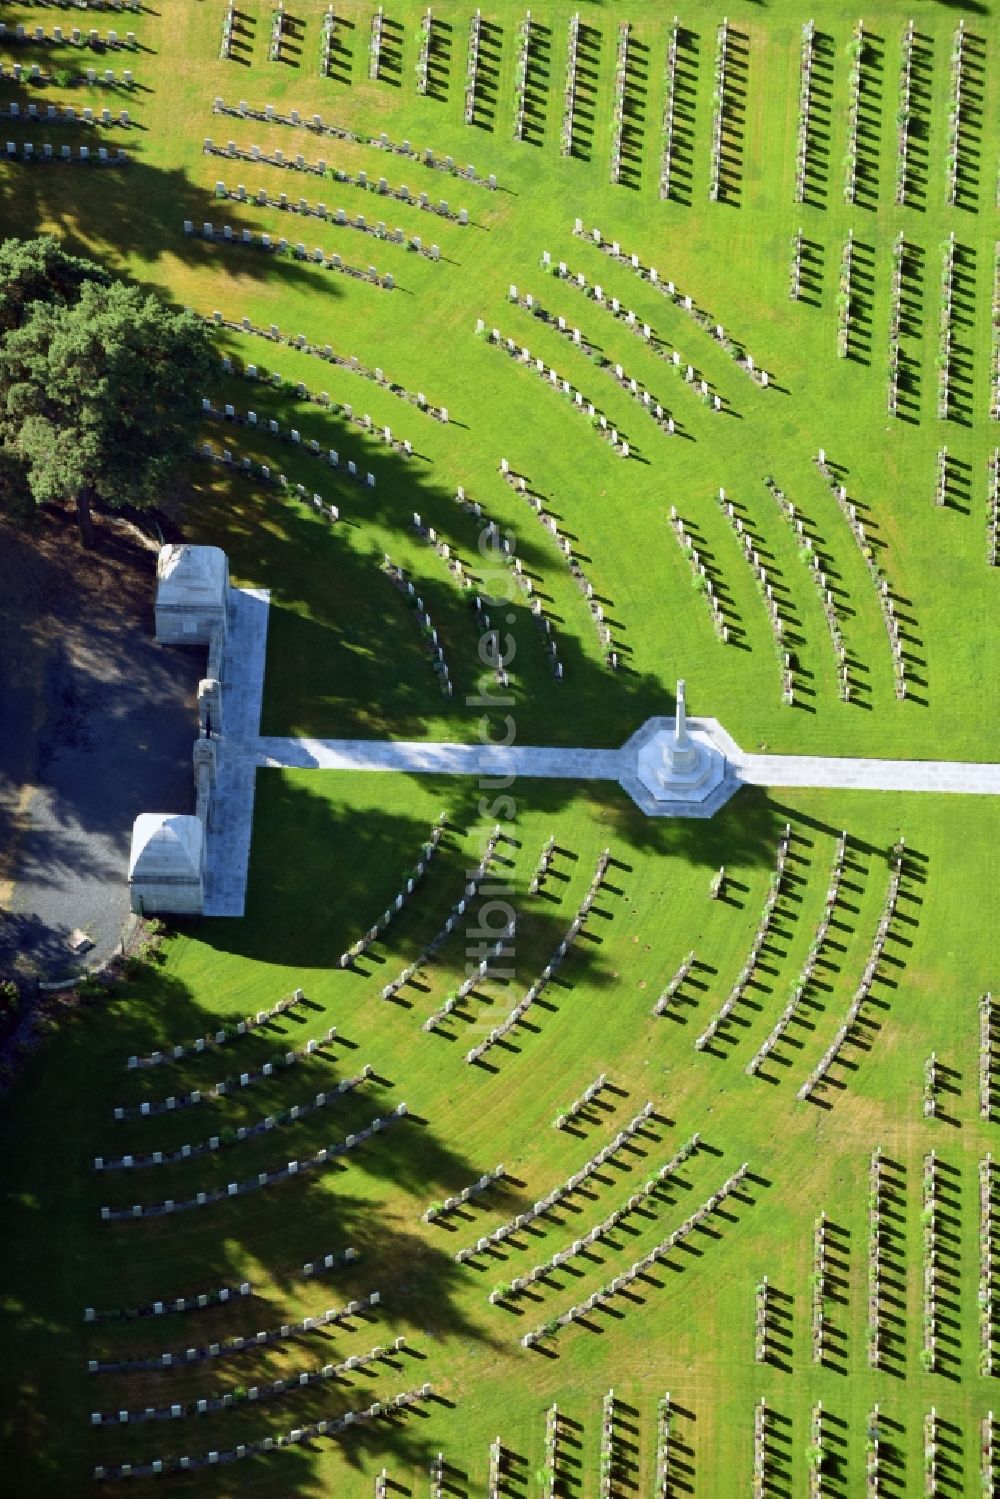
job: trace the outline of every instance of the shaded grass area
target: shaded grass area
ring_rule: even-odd
[[[366,1492],[381,1465],[418,1493],[432,1453],[445,1450],[461,1494],[481,1489],[496,1429],[534,1472],[542,1460],[544,1408],[554,1399],[578,1427],[579,1493],[596,1488],[600,1397],[611,1384],[635,1410],[635,1492],[647,1492],[655,1454],[654,1400],[668,1388],[688,1411],[696,1492],[726,1490],[749,1472],[751,1408],[762,1389],[789,1424],[788,1474],[803,1475],[810,1403],[821,1397],[842,1427],[845,1493],[862,1469],[866,1411],[877,1398],[899,1421],[906,1462],[918,1463],[922,1411],[932,1403],[967,1434],[964,1462],[975,1465],[975,1426],[989,1395],[977,1372],[975,1163],[989,1143],[976,1115],[976,996],[990,983],[989,957],[977,943],[976,886],[993,865],[994,828],[973,799],[800,794],[776,801],[745,792],[698,832],[525,782],[485,900],[510,904],[519,920],[511,974],[485,981],[433,1035],[421,1026],[462,977],[478,911],[391,1004],[380,991],[440,928],[480,855],[488,829],[473,789],[447,779],[261,772],[247,920],[203,923],[167,941],[160,961],[98,1010],[84,1010],[32,1063],[3,1115],[10,1151],[3,1184],[11,1254],[4,1308],[6,1447],[15,1481],[42,1494],[82,1484],[92,1462],[228,1445],[430,1380],[443,1396],[422,1418],[240,1469],[250,1492]],[[932,1144],[960,1175],[953,1379],[921,1373],[919,1163]],[[899,1252],[904,1279],[897,1372],[870,1373],[865,1362],[866,1159],[877,1143],[905,1166],[907,1189]],[[413,1350],[365,1377],[198,1419],[89,1433],[88,1412],[192,1400],[338,1360],[403,1333]],[[159,1224],[101,1225],[98,1207],[179,1198],[307,1154],[405,1099],[410,1117],[335,1168]],[[86,1358],[148,1355],[279,1324],[378,1288],[378,1313],[320,1337],[173,1372],[86,1376]],[[536,1354],[519,1349],[518,1337],[606,1282],[676,1226],[745,1159],[753,1168],[745,1192],[634,1289]],[[816,1107],[793,1095],[842,1019],[869,951],[887,882],[886,849],[902,829],[911,852],[899,910],[872,1002]],[[288,1109],[368,1062],[376,1076],[346,1102],[187,1164],[94,1174],[91,1156],[175,1148]],[[489,1307],[486,1292],[552,1255],[632,1194],[697,1129],[704,1146],[640,1215],[507,1306]],[[649,1098],[656,1108],[649,1127],[582,1191],[497,1252],[458,1267],[453,1252],[531,1204],[612,1138]],[[820,914],[839,829],[850,832],[850,864],[810,1004],[760,1079],[743,1071],[792,990]],[[808,1355],[812,1221],[823,1208],[850,1238],[836,1358],[817,1368]],[[500,1020],[553,953],[606,846],[613,852],[607,883],[556,981],[482,1068],[465,1065],[463,1053]],[[793,823],[790,877],[753,982],[711,1054],[692,1046],[744,963],[785,819]],[[193,1037],[265,1005],[298,983],[306,1003],[245,1041],[150,1072],[124,1072],[125,1056]],[[333,1024],[337,1042],[267,1081],[174,1115],[115,1122],[112,1106],[159,1100],[257,1068]],[[415,897],[353,971],[336,968],[338,953],[384,909],[437,814],[448,814],[444,844]],[[85,1326],[81,1314],[227,1284],[253,1281],[253,1300],[197,1315]],[[752,1364],[753,1283],[766,1273],[791,1297],[787,1353],[767,1367]],[[923,1061],[933,1048],[958,1079],[943,1121],[920,1121]],[[419,1214],[503,1161],[505,1181],[439,1225],[422,1225]],[[550,1122],[601,1071],[613,1086],[566,1132]],[[668,1016],[651,1017],[654,1000],[692,946],[698,963]],[[351,1243],[359,1261],[308,1282],[300,1266]],[[539,895],[527,887],[550,832],[557,852]],[[726,863],[725,899],[709,899],[710,877]],[[183,1492],[215,1492],[209,1479],[180,1482]]]
[[[0,1316],[0,1490],[20,1496],[88,1492],[93,1463],[225,1448],[430,1381],[438,1396],[417,1414],[170,1485],[181,1493],[368,1494],[384,1464],[398,1493],[426,1493],[430,1459],[443,1450],[451,1495],[484,1493],[494,1436],[505,1445],[505,1492],[541,1494],[546,1407],[563,1412],[561,1493],[580,1499],[598,1493],[603,1393],[617,1392],[617,1492],[653,1493],[658,1397],[677,1400],[677,1492],[726,1496],[750,1485],[754,1401],[775,1408],[771,1492],[805,1492],[811,1405],[830,1412],[826,1491],[852,1499],[863,1483],[868,1413],[877,1400],[890,1423],[886,1489],[919,1491],[925,1411],[949,1423],[946,1492],[979,1484],[978,1421],[994,1401],[978,1360],[978,1163],[992,1142],[977,1112],[977,995],[994,985],[986,895],[996,884],[996,810],[966,798],[742,793],[707,825],[645,820],[616,789],[525,783],[487,891],[433,961],[388,1004],[380,991],[438,932],[480,858],[501,789],[419,777],[260,773],[246,920],[179,924],[157,961],[98,1008],[83,1008],[37,1056],[0,1112],[5,1269]],[[991,758],[1000,706],[989,658],[996,581],[985,568],[985,493],[997,83],[976,47],[957,210],[943,208],[950,38],[959,15],[986,36],[988,7],[920,6],[910,207],[893,208],[896,85],[906,8],[880,7],[863,67],[859,202],[842,204],[852,10],[825,4],[809,202],[792,203],[801,10],[784,1],[731,7],[738,56],[725,118],[725,203],[707,202],[716,12],[682,15],[674,196],[658,200],[667,18],[651,3],[633,6],[625,187],[608,185],[617,13],[586,8],[572,158],[558,155],[569,5],[539,11],[526,142],[511,141],[518,9],[487,9],[475,127],[462,124],[468,12],[435,6],[432,90],[415,93],[419,6],[389,7],[384,78],[367,81],[371,9],[342,8],[331,79],[317,77],[321,0],[301,0],[283,65],[266,62],[270,7],[242,6],[239,61],[217,60],[223,7],[179,0],[144,19],[130,130],[106,133],[134,157],[123,173],[0,164],[0,211],[14,231],[50,227],[184,305],[325,343],[450,411],[447,427],[360,376],[238,333],[218,335],[235,368],[205,394],[301,431],[299,446],[245,426],[206,424],[205,438],[265,464],[341,508],[336,529],[287,494],[194,462],[187,534],[226,547],[236,579],[272,589],[263,732],[473,739],[480,731],[478,631],[469,598],[410,524],[417,510],[483,589],[501,593],[458,485],[510,534],[556,635],[566,680],[554,683],[525,597],[493,607],[515,643],[511,709],[519,742],[614,745],[668,704],[681,673],[694,711],[717,714],[748,750]],[[339,1140],[403,1100],[409,1117],[331,1169],[166,1220],[102,1225],[98,1210],[225,1186]],[[944,1373],[922,1372],[920,1169],[936,1146],[954,1183]],[[899,1166],[890,1368],[866,1364],[868,1154],[879,1142]],[[411,1350],[351,1377],[203,1417],[90,1429],[90,1412],[184,1403],[341,1360],[401,1335]],[[175,1351],[299,1319],[379,1289],[376,1315],[250,1354],[136,1375],[86,1374],[86,1361]],[[518,1339],[616,1276],[676,1227],[746,1159],[747,1187],[627,1294],[534,1352]],[[496,193],[373,148],[211,114],[214,96],[300,109],[497,173]],[[870,952],[888,879],[887,848],[903,832],[909,853],[901,900],[872,998],[814,1105],[794,1095],[841,1025]],[[466,228],[332,179],[202,154],[203,136],[303,155],[469,208]],[[650,1099],[651,1125],[571,1199],[502,1249],[461,1267],[453,1253],[536,1202],[615,1135]],[[214,199],[217,179],[316,199],[441,243],[437,264],[355,230]],[[704,1148],[619,1230],[506,1304],[489,1306],[487,1292],[548,1259],[624,1202],[697,1130]],[[397,278],[393,293],[297,263],[184,237],[184,218],[313,242]],[[823,446],[857,505],[897,600],[913,697],[895,701],[888,641],[865,563],[812,457]],[[674,280],[772,374],[761,391],[677,305],[571,231],[575,216]],[[850,861],[809,998],[759,1078],[744,1069],[792,994],[821,917],[837,835],[848,828]],[[770,473],[794,503],[825,563],[859,692],[843,706],[825,620],[797,544],[761,482]],[[125,1072],[123,1060],[254,1012],[299,985],[307,1002],[247,1039],[156,1071]],[[545,995],[477,1068],[463,1054],[503,1019],[558,948],[605,846],[614,859],[591,916]],[[555,367],[627,433],[637,456],[623,462],[558,392],[474,337],[479,316]],[[953,227],[961,243],[956,421],[934,419],[940,245]],[[780,705],[780,665],[757,585],[715,500],[723,486],[779,588],[801,690],[794,710]],[[459,987],[489,904],[518,918],[512,974],[490,977],[431,1035],[422,1024]],[[693,1047],[745,964],[786,819],[794,826],[788,878],[753,979],[710,1052]],[[506,299],[513,281],[669,405],[685,435],[666,438],[629,394],[555,329]],[[590,577],[621,663],[609,672],[589,607],[551,536],[497,470],[503,456],[544,501]],[[838,1247],[830,1357],[814,1364],[809,1330],[814,1219],[825,1209]],[[82,1309],[130,1306],[249,1279],[251,1300],[187,1316],[85,1325]],[[363,960],[341,971],[338,955],[384,913],[440,811],[449,829],[424,883]],[[904,230],[905,421],[884,415],[891,245]],[[740,645],[720,646],[667,523],[674,504],[697,537]],[[407,570],[439,629],[456,690],[442,698],[408,605],[378,571],[385,553]],[[651,324],[668,358],[539,266],[545,249]],[[848,228],[860,246],[855,359],[836,359],[837,266]],[[91,1160],[224,1136],[230,1144],[189,1162],[95,1175]],[[753,1363],[754,1286],[766,1274],[785,1299],[774,1359]],[[406,462],[342,415],[294,395],[298,381],[413,441]],[[232,1080],[232,1092],[155,1118],[115,1121],[112,1111]],[[504,1181],[435,1226],[419,1215],[502,1162]],[[243,1090],[235,1082],[336,1024],[337,1042]],[[289,1111],[370,1062],[374,1078],[336,1104],[294,1121]],[[924,1063],[934,1050],[951,1081],[942,1119],[921,1118]],[[602,1071],[613,1084],[566,1132],[551,1122]],[[675,348],[724,397],[715,415],[668,363]],[[377,476],[370,490],[307,455],[310,439]],[[802,302],[788,301],[790,243],[800,225],[809,250]],[[655,1000],[692,948],[697,960],[667,1016],[651,1017]],[[954,464],[949,505],[932,505],[936,453],[946,442]],[[320,1282],[301,1266],[351,1244],[361,1255]],[[51,86],[29,97],[101,106],[103,91]],[[557,852],[540,892],[530,882],[550,834]],[[234,1144],[228,1132],[285,1115],[272,1131]],[[6,123],[12,139],[44,139],[41,126]],[[241,376],[251,361],[282,387]]]

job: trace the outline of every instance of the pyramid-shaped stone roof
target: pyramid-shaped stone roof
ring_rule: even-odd
[[[199,880],[203,864],[204,830],[201,821],[196,816],[159,813],[143,813],[134,821],[129,866],[129,880],[135,882],[161,882],[165,880]]]

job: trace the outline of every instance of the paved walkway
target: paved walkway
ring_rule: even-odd
[[[528,778],[618,780],[634,768],[623,750],[596,750],[514,746],[503,748],[473,744],[262,737],[256,740],[256,762],[259,766],[330,770],[357,770],[466,775],[480,777],[507,774]],[[763,786],[1000,795],[1000,764],[944,761],[886,760],[842,757],[755,755],[736,750],[727,757],[739,782]]]
[[[738,777],[745,783],[765,786],[952,793],[976,795],[1000,795],[1000,765],[991,763],[765,755],[742,755],[735,765]]]
[[[211,806],[206,843],[205,915],[213,916],[243,916],[253,817],[256,763],[253,752],[260,726],[270,594],[265,590],[235,589],[231,590],[231,614],[223,665],[222,690],[223,736],[218,778]]]
[[[502,747],[479,744],[454,744],[429,742],[263,738],[257,740],[257,763],[264,766],[309,769],[414,772],[484,776],[502,774],[538,778],[618,780],[623,764],[622,750],[563,749],[527,746]]]

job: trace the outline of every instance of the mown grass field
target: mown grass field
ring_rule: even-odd
[[[997,1400],[981,1361],[979,1164],[995,1146],[995,1120],[979,1117],[979,995],[994,988],[998,809],[974,798],[744,791],[707,824],[646,820],[618,790],[526,781],[499,792],[444,778],[264,772],[259,776],[247,917],[173,926],[155,962],[51,1036],[0,1107],[5,1264],[0,1302],[0,1492],[20,1498],[95,1492],[93,1467],[223,1451],[431,1383],[435,1396],[408,1413],[247,1461],[130,1485],[144,1493],[370,1496],[384,1467],[393,1493],[430,1494],[429,1463],[442,1451],[450,1495],[487,1494],[492,1440],[503,1443],[502,1493],[545,1494],[545,1409],[560,1409],[557,1494],[600,1496],[601,1401],[615,1389],[614,1495],[656,1495],[657,1400],[675,1401],[669,1493],[725,1497],[752,1492],[755,1402],[773,1409],[765,1493],[808,1493],[812,1408],[825,1410],[822,1494],[862,1495],[871,1409],[884,1413],[880,1494],[925,1493],[924,1416],[940,1417],[936,1494],[982,1491],[981,1420]],[[852,9],[734,2],[727,13],[743,49],[725,128],[726,202],[708,200],[715,37],[721,6],[685,10],[674,197],[658,197],[668,13],[650,3],[585,7],[588,58],[572,160],[559,155],[569,5],[537,9],[527,141],[512,140],[519,7],[494,6],[477,125],[462,123],[469,8],[440,6],[433,97],[416,93],[419,5],[390,6],[385,76],[368,80],[371,7],[338,5],[338,80],[319,77],[321,0],[295,0],[297,50],[267,61],[271,6],[245,0],[242,60],[219,60],[223,4],[175,0],[135,19],[133,129],[106,133],[133,157],[126,169],[0,164],[0,215],[8,233],[53,229],[184,306],[308,337],[449,408],[447,426],[361,376],[233,329],[216,334],[234,369],[206,395],[261,417],[257,428],[206,422],[204,440],[268,464],[341,508],[335,528],[286,493],[193,460],[187,534],[226,547],[236,580],[272,589],[264,733],[475,739],[480,625],[445,561],[413,533],[414,510],[480,576],[479,526],[454,500],[459,485],[511,534],[557,639],[566,679],[554,682],[525,596],[512,602],[511,712],[519,743],[619,745],[686,680],[692,711],[717,716],[748,750],[994,760],[1000,720],[993,642],[997,580],[985,557],[998,145],[994,7],[920,3],[911,203],[894,207],[898,74],[907,6],[884,3],[866,23],[859,200],[843,203]],[[493,874],[518,918],[512,976],[486,982],[434,1033],[422,1023],[463,980],[474,912],[392,1004],[379,993],[441,927],[498,816],[504,832]],[[100,1208],[184,1198],[310,1155],[403,1101],[409,1116],[327,1169],[159,1222],[101,1223]],[[378,1289],[378,1312],[268,1348],[151,1372],[87,1374],[87,1362],[178,1352],[299,1320]],[[367,146],[211,113],[215,96],[329,119],[496,173],[496,193]],[[207,1415],[91,1427],[91,1411],[144,1411],[248,1389],[364,1353],[404,1335],[407,1349],[369,1370]],[[745,1187],[644,1279],[532,1350],[519,1339],[629,1268],[746,1162]],[[470,211],[465,227],[344,183],[202,153],[207,135],[404,183]],[[573,1197],[496,1254],[457,1265],[454,1253],[533,1204],[609,1142],[649,1099],[651,1126]],[[487,1294],[560,1251],[636,1191],[697,1130],[703,1145],[657,1195],[602,1242],[502,1306]],[[437,263],[350,228],[213,197],[217,179],[345,207],[441,244]],[[393,292],[297,262],[183,235],[184,219],[299,238],[396,277]],[[900,899],[869,1003],[814,1102],[794,1096],[840,1026],[870,955],[899,836],[907,849]],[[880,1317],[889,1348],[882,1369],[868,1366],[869,1157],[878,1144],[897,1166]],[[812,459],[822,446],[864,516],[895,599],[911,693],[899,702],[879,600],[848,525]],[[679,307],[572,231],[576,216],[690,294],[771,374],[762,390]],[[605,847],[613,861],[592,913],[545,996],[479,1067],[463,1058],[539,976],[571,921]],[[728,409],[716,414],[627,326],[539,264],[544,250],[633,310],[712,382]],[[796,505],[825,560],[858,692],[841,703],[828,625],[797,543],[762,481],[771,474]],[[634,456],[619,458],[563,396],[474,334],[480,316],[559,369],[628,436]],[[259,1033],[162,1069],[126,1072],[124,1061],[257,1011],[300,986],[308,1001]],[[952,1186],[939,1215],[939,1368],[924,1369],[922,1168],[934,1149]],[[753,533],[787,617],[798,691],[788,707],[763,597],[714,498],[722,485]],[[841,830],[849,861],[808,999],[760,1076],[744,1070],[794,990],[817,930]],[[962,247],[954,418],[935,418],[941,245],[953,229]],[[337,1042],[253,1085],[161,1117],[115,1121],[113,1109],[211,1088],[335,1025]],[[746,962],[786,821],[793,833],[786,881],[751,985],[710,1051],[693,1046]],[[673,412],[683,433],[670,437],[591,359],[507,297],[511,282],[583,335]],[[904,420],[886,414],[891,251],[900,230],[912,247],[903,342],[911,364]],[[793,202],[801,25],[813,15],[821,38],[809,203]],[[551,536],[497,471],[503,456],[544,500],[591,578],[620,660],[610,671],[588,605]],[[958,206],[944,205],[951,38],[962,14],[972,36]],[[439,813],[448,815],[442,849],[389,931],[351,971],[337,959],[387,908]],[[197,1313],[88,1324],[82,1315],[250,1280],[252,1298]],[[455,686],[444,699],[409,609],[378,568],[385,553],[408,571],[437,625]],[[609,184],[617,27],[634,26],[626,181]],[[697,538],[730,619],[731,644],[719,642],[667,517],[673,504]],[[825,1361],[813,1361],[813,1226],[823,1211],[836,1228]],[[340,1101],[237,1143],[228,1133],[285,1112],[368,1064],[375,1076]],[[859,247],[853,358],[837,359],[838,268],[849,229]],[[754,1362],[754,1287],[766,1274],[788,1312],[768,1363]],[[175,1149],[216,1135],[223,1148],[181,1163],[96,1174],[93,1157]],[[66,102],[69,89],[12,85],[10,60],[54,62],[52,49],[5,43],[0,99]],[[334,411],[293,395],[299,380],[413,442],[406,460]],[[420,1214],[503,1162],[505,1180],[441,1225]],[[804,299],[788,299],[792,238],[799,226],[815,250]],[[10,140],[86,142],[94,131],[4,121]],[[613,1084],[568,1132],[551,1122],[601,1072]],[[377,476],[368,490],[304,451],[311,438]],[[933,1052],[945,1070],[938,1118],[922,1117],[925,1064]],[[650,1010],[690,951],[698,963],[667,1016]],[[301,1265],[351,1244],[359,1259],[311,1280]],[[953,458],[949,504],[933,505],[937,452]],[[52,27],[61,10],[8,5],[9,18]],[[557,854],[539,893],[530,880],[550,834]],[[262,431],[270,416],[303,435],[298,447]],[[72,102],[102,107],[105,91],[76,87]],[[251,361],[282,386],[245,378]],[[721,865],[726,897],[708,896]]]

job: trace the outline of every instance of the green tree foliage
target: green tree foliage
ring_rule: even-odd
[[[67,255],[52,238],[0,244],[0,432],[4,494],[16,499],[19,481],[37,504],[75,497],[82,539],[91,544],[91,504],[98,499],[111,507],[155,505],[190,450],[200,415],[200,397],[214,364],[203,324],[192,314],[173,312],[155,298],[112,278],[92,263]]]
[[[0,445],[0,514],[5,514],[23,521],[30,516],[35,503],[28,485],[25,466],[16,453]]]
[[[67,303],[76,299],[85,281],[109,282],[107,274],[95,263],[68,254],[52,236],[44,236],[29,240],[8,239],[0,244],[0,338],[22,324],[31,305],[36,302]]]

